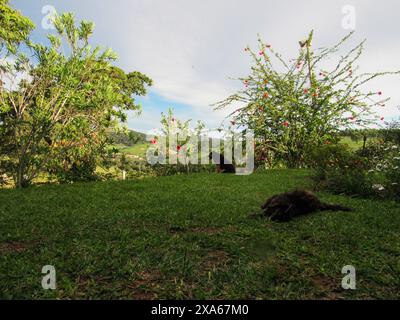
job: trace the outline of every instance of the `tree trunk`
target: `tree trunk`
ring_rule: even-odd
[[[26,176],[26,169],[25,158],[26,157],[22,156],[20,158],[19,156],[17,172],[15,184],[17,189],[25,188],[29,186],[29,180],[25,178]]]
[[[16,181],[16,188],[21,189],[19,188],[23,188],[24,182],[24,167],[22,161],[22,159],[19,159],[19,163],[17,172]]]
[[[366,134],[365,136],[364,134],[363,139],[363,153],[365,151],[366,147],[367,139],[368,139]]]

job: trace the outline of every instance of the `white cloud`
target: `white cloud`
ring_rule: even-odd
[[[17,89],[23,80],[30,82],[32,78],[27,71],[23,71],[17,72],[14,67],[16,61],[14,57],[10,56],[10,57],[0,59],[0,66],[6,67],[7,72],[4,73],[0,72],[0,80],[2,84],[3,89],[9,92]]]

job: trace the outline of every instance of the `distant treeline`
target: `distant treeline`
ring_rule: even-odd
[[[349,137],[355,141],[371,139],[376,138],[380,138],[386,141],[390,141],[397,144],[400,144],[400,122],[394,122],[383,129],[349,129],[341,131],[340,135],[344,137]]]
[[[369,138],[376,138],[382,135],[382,130],[380,129],[347,129],[345,130],[340,131],[340,135],[343,137],[348,137],[355,141],[363,139],[363,137],[367,136]]]

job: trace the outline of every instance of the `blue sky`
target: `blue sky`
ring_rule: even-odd
[[[129,115],[128,127],[137,130],[146,131],[159,127],[160,113],[171,107],[176,111],[178,118],[204,121],[209,128],[217,128],[230,110],[216,111],[209,105],[227,97],[239,88],[239,83],[230,79],[248,75],[250,59],[242,52],[246,45],[255,45],[258,33],[288,58],[294,57],[298,48],[298,41],[304,38],[311,29],[315,29],[315,47],[331,46],[350,31],[343,28],[344,7],[350,5],[355,9],[356,24],[353,45],[367,37],[366,51],[359,64],[362,71],[371,72],[390,70],[400,70],[400,44],[398,35],[400,4],[398,0],[387,0],[379,2],[371,0],[335,1],[305,0],[250,0],[246,1],[230,0],[167,0],[19,0],[11,0],[12,5],[20,10],[34,21],[37,27],[33,34],[34,41],[45,42],[45,35],[51,31],[43,28],[42,23],[46,13],[41,11],[48,5],[52,6],[59,12],[74,11],[78,20],[86,19],[94,22],[96,26],[92,41],[94,45],[110,46],[119,56],[118,65],[127,72],[137,70],[145,73],[153,79],[154,85],[147,96],[139,99],[143,107],[142,116]],[[390,77],[373,82],[371,90],[383,91],[384,95],[392,97],[392,101],[384,108],[376,111],[387,119],[397,118],[399,112],[397,108],[400,103],[400,77]]]

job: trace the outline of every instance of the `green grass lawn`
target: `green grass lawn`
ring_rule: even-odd
[[[320,212],[282,224],[249,219],[248,214],[258,210],[259,205],[271,194],[307,184],[306,171],[275,170],[244,177],[231,175],[206,175],[174,176],[131,181],[65,185],[51,185],[22,190],[0,190],[0,298],[25,298],[176,299],[240,299],[331,299],[400,298],[400,207],[397,203],[357,199],[320,193],[323,200],[339,203],[357,208],[355,213]],[[57,290],[47,292],[41,288],[41,270],[43,265],[54,265],[57,272]],[[346,265],[354,265],[357,271],[357,290],[347,291],[341,289],[342,269]]]

